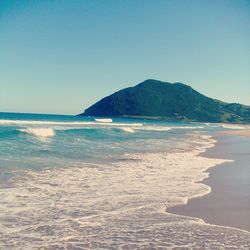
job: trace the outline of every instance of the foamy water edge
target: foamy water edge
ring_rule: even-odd
[[[212,244],[232,246],[237,243],[242,249],[246,249],[250,244],[250,233],[244,230],[228,228],[234,232],[229,233],[227,227],[210,225],[198,218],[193,218],[166,213],[167,208],[186,203],[189,199],[205,195],[211,191],[210,187],[199,182],[208,177],[207,169],[232,160],[213,159],[200,156],[209,148],[214,147],[216,141],[209,136],[194,134],[193,144],[197,139],[197,146],[187,152],[180,151],[167,153],[127,154],[122,161],[118,161],[119,165],[93,165],[87,168],[71,167],[63,169],[48,169],[41,172],[27,171],[20,182],[15,183],[11,194],[10,189],[0,188],[0,195],[2,202],[0,210],[1,214],[5,214],[5,210],[11,212],[5,218],[1,218],[4,226],[0,238],[2,244],[9,244],[8,247],[14,244],[22,249],[32,249],[40,247],[46,249],[65,246],[82,249],[89,248],[106,248],[111,246],[123,249],[127,247],[133,247],[129,241],[142,240],[134,245],[138,248],[148,247],[154,242],[151,237],[157,235],[158,242],[156,247],[195,247],[190,241],[190,236],[197,239],[198,246],[202,246],[204,237],[211,240]],[[226,236],[224,243],[215,238],[214,231]],[[119,240],[115,235],[112,230],[118,230]],[[240,243],[234,240],[237,232]],[[10,202],[12,210],[7,210]],[[95,231],[99,238],[92,235]],[[24,204],[32,204],[31,208]],[[189,166],[193,167],[190,173]],[[15,228],[11,227],[14,221]],[[153,236],[148,230],[153,231]],[[86,197],[92,197],[89,201]],[[184,165],[182,159],[186,160]],[[184,229],[186,234],[182,235]],[[128,239],[130,233],[132,238]],[[141,230],[146,230],[143,234]]]

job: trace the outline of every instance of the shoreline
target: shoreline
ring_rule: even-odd
[[[211,192],[202,196],[190,198],[186,204],[176,206],[167,209],[167,213],[203,219],[205,223],[233,228],[250,232],[250,194],[246,191],[250,189],[250,166],[248,167],[250,160],[250,131],[248,131],[247,136],[239,130],[230,131],[216,135],[215,138],[217,141],[214,147],[209,149],[200,155],[209,158],[213,158],[235,160],[232,162],[227,162],[215,167],[210,168],[206,171],[209,175],[208,177],[200,182],[210,187]]]
[[[229,131],[225,131],[224,134],[230,135],[234,135],[243,136],[250,137],[250,130],[231,130]]]

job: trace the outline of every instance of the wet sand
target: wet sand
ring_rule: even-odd
[[[224,132],[226,134],[232,135],[236,135],[249,136],[250,138],[250,130],[232,130]]]
[[[207,223],[226,226],[233,227],[250,231],[250,137],[244,136],[239,136],[239,131],[232,131],[232,134],[221,134],[217,136],[218,142],[215,147],[210,149],[206,153],[202,154],[207,157],[218,158],[232,159],[235,161],[231,163],[226,163],[216,167],[209,169],[210,177],[202,182],[208,185],[212,188],[212,192],[205,196],[198,198],[191,199],[186,205],[174,207],[169,209],[168,212],[183,215],[201,218]]]

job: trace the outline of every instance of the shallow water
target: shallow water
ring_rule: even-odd
[[[221,125],[192,123],[173,123],[128,119],[96,120],[92,118],[61,116],[9,114],[0,114],[0,247],[4,249],[65,249],[102,249],[163,249],[176,247],[200,249],[250,249],[250,232],[205,224],[202,220],[167,213],[166,209],[172,206],[186,203],[189,198],[203,195],[210,192],[210,187],[197,182],[207,177],[206,169],[231,160],[206,158],[198,155],[214,145],[215,141],[210,135],[224,129]]]

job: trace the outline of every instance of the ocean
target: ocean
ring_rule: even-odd
[[[250,232],[233,228],[207,224],[201,219],[168,213],[167,209],[174,206],[187,203],[188,199],[205,195],[212,189],[200,181],[208,177],[208,168],[232,161],[232,159],[209,158],[199,155],[215,145],[216,141],[213,135],[229,129],[245,129],[244,125],[233,125],[187,122],[171,122],[141,119],[80,117],[74,116],[29,114],[0,113],[0,249],[182,249],[250,249]]]

